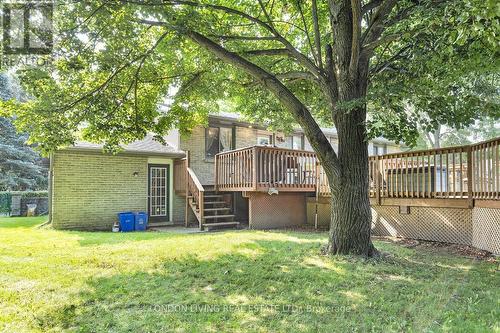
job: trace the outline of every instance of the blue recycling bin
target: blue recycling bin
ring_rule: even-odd
[[[148,219],[148,214],[145,212],[136,212],[135,215],[135,230],[138,231],[145,231],[147,227]]]
[[[118,217],[120,229],[121,232],[127,232],[134,231],[135,227],[135,217],[134,213],[130,212],[120,212],[119,214],[118,212]]]

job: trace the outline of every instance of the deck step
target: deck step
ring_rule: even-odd
[[[211,201],[207,202],[206,201],[204,202],[205,206],[207,204],[224,204],[227,202],[223,201],[215,201],[209,202]]]
[[[204,195],[204,198],[220,198],[224,196],[225,195],[219,194],[210,194],[208,195]]]
[[[218,211],[229,210],[232,208],[226,207],[222,208],[205,208],[204,211],[207,212]]]
[[[225,226],[232,225],[236,226],[240,224],[240,222],[220,222],[218,223],[205,223],[201,225],[204,227],[208,227],[221,226]]]
[[[236,216],[234,215],[213,215],[208,216],[204,216],[204,219],[208,219],[221,218],[228,218]]]

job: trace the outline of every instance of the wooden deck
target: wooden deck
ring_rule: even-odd
[[[255,147],[244,148],[222,153],[216,155],[215,166],[215,183],[218,191],[249,191],[266,192],[271,191],[312,192],[316,191],[316,187],[318,166],[316,154],[312,152],[260,146],[253,146]]]
[[[467,202],[470,207],[473,200],[482,200],[492,202],[500,200],[500,137],[489,141],[466,146],[398,153],[369,157],[370,195],[372,202],[378,204],[395,199],[405,199],[405,202],[415,202],[424,199],[439,199],[443,205],[455,205],[446,202],[453,201],[457,204]],[[282,192],[314,192],[320,197],[331,196],[327,178],[314,152],[262,146],[255,146],[217,154],[215,161],[215,182],[217,191],[267,192],[271,193]]]

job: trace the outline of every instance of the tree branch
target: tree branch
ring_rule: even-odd
[[[384,22],[387,18],[396,4],[397,4],[398,0],[384,0],[378,7],[377,11],[374,14],[367,28],[364,33],[362,38],[362,42],[370,43],[374,41],[379,38],[382,33],[384,29]]]
[[[247,36],[227,35],[211,35],[211,37],[214,37],[223,40],[245,40],[260,41],[258,40],[265,41],[269,41],[276,40],[278,39],[274,36]]]
[[[380,64],[378,64],[373,68],[370,70],[370,74],[372,77],[377,74],[388,68],[390,64],[399,59],[403,58],[403,56],[404,52],[411,48],[407,45],[399,50],[397,53],[392,56],[387,60]]]
[[[273,25],[265,22],[258,18],[241,11],[228,7],[220,5],[206,4],[183,0],[165,0],[162,4],[179,5],[183,5],[201,8],[209,8],[220,11],[239,16],[257,24],[275,36],[277,41],[281,42],[293,55],[293,56],[297,61],[299,63],[310,71],[315,75],[319,77],[321,74],[319,68],[305,55],[299,51],[285,38],[275,29]]]
[[[212,53],[223,61],[244,71],[253,77],[264,87],[274,94],[282,104],[292,115],[297,123],[301,126],[314,149],[318,153],[318,157],[322,163],[331,163],[333,167],[333,172],[335,177],[340,176],[340,165],[337,156],[332,147],[328,144],[328,140],[312,116],[310,112],[296,96],[277,78],[260,67],[235,53],[231,52],[199,33],[191,30],[182,32],[192,40]]]
[[[321,68],[323,68],[322,58],[321,41],[320,37],[321,37],[320,33],[317,6],[317,2],[316,0],[312,0],[312,16],[314,33],[314,37],[317,55],[318,65]]]
[[[300,0],[298,0],[297,3],[297,4],[304,28],[304,33],[305,33],[308,44],[314,59],[315,59],[316,63],[319,64],[316,52],[315,53],[315,49],[313,46],[310,36],[305,18],[300,2]]]
[[[274,76],[278,79],[284,81],[282,80],[297,81],[301,81],[306,80],[316,82],[318,81],[316,77],[313,76],[310,72],[304,71],[290,71],[288,72],[275,74]],[[245,87],[254,86],[258,84],[258,82],[254,81],[242,85]]]
[[[352,24],[352,30],[351,53],[349,70],[351,77],[354,77],[357,73],[361,43],[360,39],[361,37],[361,0],[351,0]]]
[[[362,48],[362,52],[368,52],[373,50],[379,46],[389,43],[396,40],[400,38],[402,36],[399,34],[391,34],[393,35],[388,35],[384,37],[382,37],[376,40],[375,41],[365,45]]]
[[[362,15],[364,15],[370,11],[376,8],[381,5],[382,1],[383,0],[372,0],[372,1],[368,3],[363,6],[361,11],[362,13]]]
[[[241,52],[241,54],[245,55],[266,56],[286,55],[291,56],[291,54],[288,49],[283,48],[280,48],[276,49],[271,49],[251,50]]]
[[[306,80],[317,81],[317,78],[309,72],[303,71],[291,71],[289,72],[276,74],[275,76],[279,79],[286,80]]]
[[[269,13],[267,11],[262,1],[263,0],[258,0],[260,6],[268,22],[267,23],[272,27],[274,27],[272,20]]]
[[[323,87],[324,92],[325,90],[325,95],[328,96],[330,105],[333,111],[336,109],[336,105],[338,98],[338,91],[336,75],[335,76],[334,67],[333,52],[331,44],[327,44],[325,48],[325,62],[326,60],[325,68],[327,79]]]

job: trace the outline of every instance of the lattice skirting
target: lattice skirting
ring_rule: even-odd
[[[261,229],[282,228],[291,227],[304,224],[306,221],[306,199],[304,193],[281,193],[277,195],[271,195],[264,193],[255,192],[249,194],[249,227],[253,229]]]
[[[389,236],[398,236],[417,239],[472,245],[472,213],[470,209],[439,208],[419,207],[410,207],[410,214],[400,214],[398,206],[372,206],[372,231],[374,235]]]
[[[486,250],[496,254],[500,254],[500,209],[474,207],[472,214],[473,224],[472,245],[478,248]]]

